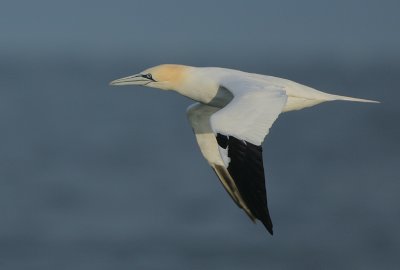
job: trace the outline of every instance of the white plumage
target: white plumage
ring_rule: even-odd
[[[193,129],[202,154],[214,170],[226,190],[238,206],[242,208],[252,220],[259,219],[272,235],[272,224],[267,205],[261,145],[270,128],[281,112],[293,111],[312,106],[326,101],[341,100],[363,102],[377,102],[371,100],[367,100],[328,94],[300,84],[285,79],[221,68],[200,68],[178,65],[161,65],[146,70],[138,74],[113,81],[111,85],[140,85],[167,90],[175,91],[198,102],[188,107],[187,114]]]

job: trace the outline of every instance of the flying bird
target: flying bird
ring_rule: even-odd
[[[140,85],[170,91],[174,91],[195,101],[187,110],[187,115],[192,127],[202,154],[216,174],[233,201],[246,213],[253,222],[257,219],[261,221],[271,235],[273,234],[273,226],[268,209],[262,151],[262,143],[272,125],[280,113],[297,110],[316,105],[323,102],[337,100],[363,102],[378,102],[369,100],[336,95],[325,93],[312,88],[286,79],[270,76],[217,67],[198,67],[170,64],[165,64],[147,69],[137,74],[112,81],[110,85]]]

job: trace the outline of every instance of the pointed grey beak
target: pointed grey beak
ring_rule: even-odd
[[[136,74],[134,75],[118,79],[110,82],[110,85],[144,85],[152,81],[143,77],[142,74]]]

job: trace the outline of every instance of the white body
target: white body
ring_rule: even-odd
[[[201,68],[189,67],[189,71],[187,72],[187,76],[183,82],[180,89],[172,89],[187,97],[204,104],[217,105],[216,107],[221,104],[210,104],[212,101],[219,93],[221,83],[225,80],[230,80],[233,78],[242,78],[251,80],[267,86],[275,86],[284,90],[288,98],[286,104],[283,109],[283,112],[298,110],[308,107],[313,106],[326,101],[341,100],[367,102],[373,102],[373,101],[348,97],[329,94],[325,93],[304,85],[286,79],[270,76],[244,72],[236,70],[222,68],[208,67]],[[231,97],[229,94],[221,97],[227,101],[230,101]],[[250,91],[253,89],[249,88],[246,90]]]

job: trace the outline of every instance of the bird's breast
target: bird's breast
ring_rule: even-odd
[[[231,92],[225,88],[218,85],[198,85],[194,87],[190,87],[180,91],[178,90],[177,92],[191,99],[201,103],[216,107],[223,107],[230,102],[234,98]]]
[[[205,104],[216,107],[220,107],[221,108],[226,106],[233,98],[233,96],[231,92],[230,91],[223,87],[218,87],[218,88],[212,95],[211,99],[209,98],[208,102],[205,103]]]

